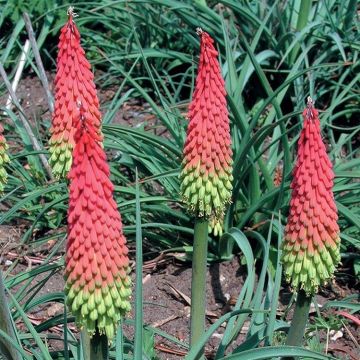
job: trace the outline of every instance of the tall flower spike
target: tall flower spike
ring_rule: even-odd
[[[224,82],[217,57],[218,53],[214,47],[212,38],[204,31],[197,28],[197,32],[201,39],[200,52],[200,58],[195,89],[189,109],[189,122],[183,154],[182,171],[180,176],[181,182],[181,195],[188,209],[193,215],[210,219],[213,228],[222,222],[226,205],[231,201],[232,187],[232,155],[230,130]]]
[[[308,98],[307,108],[303,111],[304,123],[298,144],[298,154],[291,185],[292,191],[288,221],[285,230],[285,237],[283,245],[283,260],[286,279],[295,290],[299,287],[309,295],[317,292],[319,286],[326,283],[333,275],[336,266],[340,260],[339,246],[340,242],[337,211],[332,190],[334,174],[332,169],[332,165],[327,155],[325,147],[321,137],[320,126],[318,111],[314,109],[312,99]]]
[[[8,145],[7,144],[4,136],[3,135],[3,128],[1,124],[0,125],[0,194],[2,193],[4,189],[4,185],[7,181],[7,173],[5,169],[5,164],[9,162],[9,158],[7,154]]]
[[[88,122],[92,123],[95,131],[100,135],[101,117],[99,109],[99,103],[94,82],[94,77],[90,65],[85,56],[85,53],[80,44],[80,34],[73,20],[75,15],[71,6],[68,11],[68,20],[62,29],[58,46],[59,50],[57,60],[57,71],[55,79],[55,109],[52,118],[52,122],[50,144],[50,162],[55,178],[65,177],[71,167],[75,128],[73,124],[77,111],[77,101],[81,101],[86,111],[85,115]]]
[[[104,332],[110,341],[113,337],[120,317],[130,310],[131,281],[129,275],[129,265],[128,250],[122,230],[121,217],[113,197],[113,191],[114,187],[109,178],[110,172],[98,130],[87,116],[89,110],[84,103],[78,111],[77,130],[75,136],[76,145],[73,152],[73,163],[68,176],[70,181],[69,196],[68,225],[68,236],[66,249],[65,290],[67,297],[67,302],[80,327],[85,326],[88,332],[92,337],[98,327],[100,334]]]

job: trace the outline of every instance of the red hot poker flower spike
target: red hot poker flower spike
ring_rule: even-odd
[[[207,33],[199,29],[197,31],[201,39],[200,52],[200,58],[195,89],[189,109],[189,122],[184,149],[184,158],[182,163],[181,182],[181,193],[188,210],[198,217],[205,217],[210,219],[213,227],[222,222],[226,205],[231,201],[232,185],[232,155],[230,129],[226,99],[225,87],[217,57],[218,53],[214,47],[214,41]]]
[[[80,118],[76,125],[77,130],[75,136],[76,145],[73,152],[73,163],[68,176],[70,183],[69,193],[68,232],[65,277],[66,281],[65,290],[68,305],[76,318],[76,322],[81,326],[85,326],[90,335],[94,334],[97,327],[100,333],[105,333],[110,341],[113,337],[120,317],[130,310],[131,281],[129,275],[129,261],[125,238],[122,231],[121,217],[117,209],[117,205],[113,197],[113,185],[109,178],[110,172],[97,127],[85,117],[90,112],[86,105],[80,105]]]
[[[4,185],[7,181],[7,175],[4,165],[10,161],[6,151],[7,151],[8,147],[4,136],[3,135],[3,128],[1,124],[0,125],[0,194],[2,193],[4,189]]]
[[[50,144],[50,163],[53,169],[53,172],[56,177],[65,177],[71,167],[72,157],[72,151],[74,147],[74,137],[75,129],[73,124],[77,111],[77,101],[81,101],[86,109],[86,115],[87,121],[91,122],[96,132],[100,134],[101,116],[99,109],[99,103],[94,82],[94,77],[90,65],[85,56],[85,53],[80,44],[80,34],[73,20],[74,14],[72,6],[68,11],[69,19],[62,29],[58,46],[59,50],[57,60],[57,71],[55,81],[55,109],[52,118],[52,122]]]
[[[286,279],[291,283],[295,290],[299,287],[309,294],[317,292],[319,286],[323,284],[332,277],[336,266],[340,260],[339,246],[340,242],[337,211],[332,190],[334,176],[331,163],[327,155],[325,147],[321,137],[320,126],[318,111],[314,109],[312,100],[308,97],[308,105],[303,113],[304,125],[298,144],[298,154],[296,164],[293,172],[292,191],[288,221],[285,231],[285,237],[283,245],[283,260]]]

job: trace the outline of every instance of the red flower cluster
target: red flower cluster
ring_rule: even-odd
[[[298,154],[296,164],[293,172],[292,191],[288,221],[285,231],[285,237],[283,247],[283,261],[286,278],[292,285],[294,289],[302,288],[309,294],[316,292],[319,286],[323,284],[332,277],[336,266],[340,261],[339,246],[340,242],[337,211],[332,190],[334,176],[331,163],[327,155],[321,136],[318,112],[313,106],[312,101],[309,97],[307,107],[303,113],[304,125],[298,144]]]
[[[125,238],[122,231],[121,217],[117,209],[117,205],[113,197],[113,185],[109,178],[110,173],[98,128],[87,116],[89,112],[88,104],[81,104],[77,113],[78,117],[75,138],[76,145],[73,152],[73,163],[68,176],[70,182],[68,220],[68,234],[65,272],[67,301],[80,326],[85,326],[90,334],[94,334],[97,327],[100,333],[105,333],[110,341],[113,337],[120,317],[130,310],[131,281],[129,275],[129,261]]]
[[[232,187],[232,155],[230,129],[226,99],[226,91],[219,64],[217,59],[218,53],[214,47],[214,41],[207,33],[198,28],[198,33],[201,39],[199,66],[195,89],[189,109],[189,123],[185,145],[181,176],[181,193],[188,210],[196,216],[209,218],[214,226],[222,221],[226,205],[231,201]]]
[[[80,44],[80,34],[73,20],[74,13],[71,7],[68,12],[69,17],[68,21],[61,30],[59,45],[59,50],[57,60],[57,71],[55,81],[55,110],[53,114],[52,121],[50,145],[50,163],[53,169],[53,172],[56,177],[65,177],[71,167],[75,128],[73,123],[78,112],[76,103],[81,102],[86,110],[86,117],[93,125],[96,132],[100,134],[101,116],[99,109],[99,103],[94,82],[94,77],[90,65],[85,56],[85,53]]]

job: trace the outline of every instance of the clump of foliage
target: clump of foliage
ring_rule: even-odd
[[[358,259],[360,229],[359,134],[359,37],[357,2],[352,0],[266,2],[229,0],[201,2],[169,0],[118,2],[108,0],[101,2],[72,3],[79,9],[78,27],[84,35],[82,45],[89,56],[91,66],[98,71],[96,81],[99,90],[111,88],[115,93],[111,100],[102,103],[104,147],[108,154],[115,199],[124,221],[124,232],[131,246],[139,227],[134,221],[136,193],[141,207],[143,243],[146,256],[165,249],[191,250],[193,225],[180,200],[180,182],[181,162],[187,123],[185,116],[194,87],[199,42],[193,31],[199,25],[214,38],[226,89],[234,158],[232,203],[224,214],[224,233],[222,237],[210,235],[208,260],[226,260],[240,250],[246,267],[247,277],[233,310],[214,323],[187,358],[194,359],[218,326],[227,321],[227,326],[216,356],[219,360],[227,354],[240,331],[247,331],[246,340],[234,350],[232,356],[252,359],[256,357],[288,356],[290,350],[275,341],[281,331],[289,328],[284,316],[278,317],[276,312],[281,281],[281,244],[286,216],[289,212],[290,182],[302,122],[301,115],[305,100],[309,95],[315,100],[325,145],[334,170],[334,198],[338,211],[341,243],[340,252],[342,264],[353,266]],[[64,293],[39,295],[39,291],[50,277],[63,268],[63,253],[68,196],[66,180],[49,182],[19,118],[19,111],[1,108],[1,122],[6,117],[4,125],[11,161],[6,167],[8,178],[1,200],[1,224],[24,224],[20,245],[35,251],[52,239],[56,243],[42,265],[11,275],[16,263],[5,270],[5,286],[10,295],[12,318],[25,324],[12,341],[26,360],[30,353],[48,359],[60,357],[81,359],[83,340],[79,341],[67,323],[74,320],[65,312],[34,326],[26,315],[39,304],[64,303]],[[45,11],[29,1],[29,7],[41,54],[48,70],[55,72],[57,35],[66,15],[60,15],[62,3],[51,1]],[[26,35],[21,13],[7,9],[0,15],[0,60],[10,75],[16,66]],[[144,122],[134,127],[112,123],[116,114],[128,101],[142,105],[145,113],[156,119],[154,123]],[[62,350],[52,352],[45,346],[47,330],[58,324],[64,325],[64,336],[54,335],[62,344]],[[48,142],[51,116],[47,111],[34,132],[44,145]],[[122,353],[130,356],[134,351],[132,339],[116,340],[109,356],[114,359],[122,345]],[[327,359],[324,355],[297,348],[291,355]],[[347,298],[340,304],[358,312],[357,299]],[[25,71],[37,76],[38,70],[30,55]],[[158,330],[148,328],[143,334],[150,345]],[[187,345],[166,334],[161,335],[186,350]],[[135,167],[142,185],[138,191],[135,187]],[[329,300],[327,307],[341,306]],[[1,96],[7,92],[0,83]],[[9,7],[17,3],[9,0]]]

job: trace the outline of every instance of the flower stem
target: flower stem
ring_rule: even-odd
[[[91,360],[109,360],[108,347],[108,343],[107,338],[105,334],[99,334],[98,329],[96,329],[96,332],[91,339],[87,331],[85,327],[81,332],[82,341],[84,345],[84,358]]]
[[[90,343],[91,351],[90,356],[90,360],[108,360],[108,344],[107,337],[104,333],[100,335],[98,331],[96,331],[95,335],[91,338]]]
[[[195,222],[194,231],[193,253],[192,264],[191,302],[191,323],[190,348],[196,345],[198,341],[204,333],[205,327],[206,290],[206,274],[208,238],[208,220],[201,218],[196,218]],[[202,357],[203,350],[199,355],[198,358]]]
[[[293,317],[288,334],[286,341],[286,345],[295,346],[302,346],[303,338],[309,313],[312,297],[307,295],[304,290],[299,290],[298,293]],[[287,357],[282,360],[288,360],[292,359],[291,357]]]

